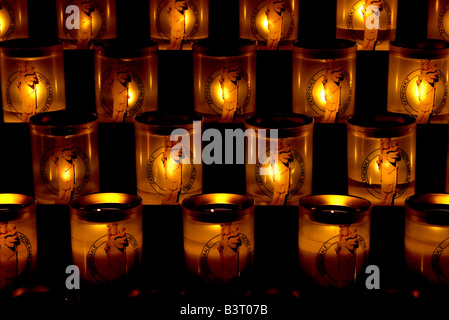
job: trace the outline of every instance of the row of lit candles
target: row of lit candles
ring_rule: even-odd
[[[397,20],[398,0],[371,1],[359,0],[337,0],[336,5],[336,36],[359,42],[359,50],[388,50],[388,41],[395,38]],[[171,49],[191,48],[191,41],[209,37],[209,0],[171,0],[167,1],[151,0],[149,6],[150,35],[153,40],[159,41],[164,48]],[[117,32],[117,9],[115,0],[96,0],[72,1],[58,0],[56,4],[58,37],[65,41],[67,48],[87,49],[93,40],[116,38]],[[264,44],[263,48],[276,49],[285,42],[298,40],[299,0],[241,0],[239,4],[239,33],[241,37],[256,40]],[[0,38],[4,40],[27,37],[28,33],[27,1],[8,0],[0,11]],[[428,7],[428,37],[438,39],[449,40],[446,13],[449,1],[442,0],[430,0]],[[230,8],[223,7],[224,12]]]
[[[240,163],[246,167],[246,192],[260,205],[296,205],[299,197],[312,194],[313,135],[314,120],[307,115],[291,113],[281,114],[257,114],[246,118],[244,130],[237,128],[225,130],[223,134],[215,128],[203,129],[202,117],[195,114],[169,114],[156,111],[138,114],[134,119],[137,193],[143,198],[144,204],[156,204],[171,205],[180,203],[185,197],[202,192],[203,178],[203,165]],[[416,152],[416,118],[403,114],[388,113],[378,116],[354,116],[347,121],[347,146],[348,194],[360,196],[369,200],[375,205],[403,205],[405,198],[415,193]],[[32,164],[35,197],[40,204],[67,204],[74,196],[100,191],[98,141],[98,121],[95,114],[56,111],[37,114],[30,118],[29,126],[31,134]],[[223,145],[232,157],[221,157]],[[213,139],[213,143],[203,144]]]
[[[292,57],[292,111],[313,117],[317,123],[344,122],[354,114],[356,89],[356,43],[348,40],[337,39],[325,42],[295,42]],[[193,52],[194,111],[209,121],[238,122],[256,111],[256,43],[247,39],[237,39],[230,42],[205,39],[194,43]],[[96,110],[100,122],[131,122],[136,114],[158,109],[158,64],[156,43],[140,47],[124,47],[121,41],[98,42],[95,48],[95,88]],[[415,115],[419,123],[447,123],[449,110],[447,102],[449,74],[449,43],[437,40],[415,43],[390,43],[387,111]],[[33,42],[16,40],[3,43],[1,62],[3,113],[5,122],[27,122],[33,114],[66,109],[62,45],[33,47]],[[172,68],[173,80],[178,77]]]
[[[246,119],[244,130],[239,128],[227,129],[223,133],[213,128],[203,129],[202,117],[195,114],[168,114],[155,111],[138,114],[134,121],[137,193],[143,198],[144,204],[177,204],[190,195],[201,193],[203,182],[203,165],[240,163],[246,167],[246,192],[256,200],[256,204],[269,205],[296,205],[298,198],[312,193],[313,135],[314,122],[312,117],[301,114],[290,113],[282,114],[256,114]],[[347,123],[348,193],[366,198],[376,205],[404,205],[404,199],[415,193],[416,147],[416,117],[399,114],[388,113],[380,116],[368,117],[351,117]],[[98,141],[98,121],[95,114],[56,111],[42,113],[32,116],[29,123],[31,136],[32,166],[35,196],[40,204],[67,204],[74,196],[100,191]],[[222,146],[228,154],[222,157]],[[203,144],[213,138],[214,143]]]
[[[322,287],[346,288],[354,283],[367,266],[370,247],[371,212],[372,206],[368,200],[358,197],[339,195],[317,195],[304,197],[299,200],[298,248],[299,265],[303,273],[316,284]],[[142,260],[143,233],[142,228],[142,200],[139,196],[117,193],[94,193],[75,198],[69,203],[71,236],[72,260],[84,282],[97,285],[121,283],[138,271]],[[185,265],[190,274],[208,283],[231,284],[246,277],[253,267],[255,250],[254,201],[251,197],[235,194],[217,193],[195,195],[184,200],[182,204],[183,216],[183,234]],[[449,194],[426,194],[408,198],[406,202],[405,235],[404,243],[406,264],[409,271],[429,283],[438,284],[448,284],[449,271],[445,262],[449,237],[448,216]],[[38,236],[36,231],[35,200],[31,197],[18,194],[0,194],[0,248],[3,258],[0,273],[0,289],[10,288],[22,276],[29,276],[36,266]]]
[[[221,141],[234,150],[238,162],[245,165],[246,177],[246,192],[255,199],[256,204],[271,205],[295,205],[300,197],[312,193],[313,135],[313,118],[305,115],[292,113],[282,114],[254,115],[245,120],[245,129],[227,130],[223,138],[218,130],[211,128],[203,130],[201,117],[194,114],[166,114],[158,112],[150,112],[137,115],[135,119],[136,182],[138,195],[142,197],[145,204],[178,204],[188,196],[202,192],[203,179],[202,172],[203,164],[223,163],[223,159],[216,159],[215,155],[221,154],[222,145],[210,144],[203,148],[203,143],[214,137],[214,141]],[[352,117],[347,121],[348,194],[364,197],[376,205],[403,205],[405,198],[415,193],[416,152],[416,119],[411,116],[388,113],[382,116],[368,117]],[[98,127],[97,117],[93,114],[82,114],[64,111],[39,113],[30,118],[30,124],[34,194],[40,204],[67,204],[74,196],[100,191],[98,141],[97,133]]]

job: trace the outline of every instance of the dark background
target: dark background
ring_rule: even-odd
[[[152,314],[166,307],[171,318],[177,314],[181,305],[195,302],[199,305],[217,305],[237,301],[230,298],[237,296],[242,303],[268,303],[273,319],[285,312],[299,314],[305,309],[325,311],[319,306],[351,301],[353,307],[362,306],[374,311],[378,304],[403,308],[412,301],[415,307],[427,307],[435,296],[424,289],[418,299],[410,293],[418,287],[418,283],[409,278],[403,267],[404,208],[374,208],[372,218],[372,231],[370,263],[378,265],[381,271],[381,290],[374,292],[361,287],[344,294],[312,289],[302,277],[297,267],[297,207],[256,207],[256,246],[254,274],[245,290],[241,288],[229,292],[191,283],[183,269],[182,234],[182,215],[180,207],[144,206],[144,249],[142,270],[133,295],[123,298],[125,302],[142,307]],[[66,266],[70,264],[70,233],[67,206],[40,206],[37,207],[39,248],[38,269],[32,281],[24,283],[27,290],[11,301],[22,305],[33,301],[45,304],[57,304],[76,305],[98,301],[104,293],[86,289],[69,293],[64,288]],[[133,124],[99,124],[100,191],[136,193],[134,135]],[[313,194],[347,194],[346,124],[315,124],[314,135]],[[0,191],[33,195],[30,137],[27,124],[0,124]],[[256,105],[257,111],[291,111],[292,95],[292,59],[290,51],[257,51],[257,74]],[[193,71],[191,51],[159,51],[159,110],[174,112],[193,111]],[[445,192],[448,129],[446,124],[418,125],[417,144],[416,193]],[[359,52],[357,56],[356,94],[356,114],[374,114],[387,111],[388,52]],[[64,51],[67,109],[95,112],[93,51]],[[335,38],[335,1],[318,1],[300,0],[299,13],[299,40]],[[149,1],[137,0],[129,1],[117,0],[117,36],[133,45],[149,38]],[[245,193],[244,165],[212,165],[203,167],[203,192],[216,192]],[[425,39],[427,31],[427,1],[414,2],[399,0],[397,39]],[[238,37],[238,0],[210,0],[209,35],[220,39]],[[39,40],[57,40],[55,1],[29,1],[30,37]],[[179,79],[175,82],[171,81],[172,68],[176,68]],[[274,61],[278,64],[276,68],[265,68]],[[204,128],[217,126],[221,129],[227,126],[208,124]],[[45,292],[36,291],[36,286],[44,286]],[[239,124],[228,127],[243,127]]]

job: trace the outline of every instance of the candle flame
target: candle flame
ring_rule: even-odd
[[[416,101],[417,102],[419,103],[420,101],[420,89],[419,91],[420,87],[418,86],[416,86],[414,92],[414,97],[413,97]]]
[[[326,105],[326,100],[324,86],[320,87],[319,88],[318,97],[319,101],[322,106]]]
[[[364,7],[363,3],[362,6],[361,4],[357,11],[357,15],[362,21],[363,19],[363,12],[362,12],[364,8]]]
[[[216,94],[217,92],[218,100],[222,103],[224,103],[223,92],[222,88],[220,84],[218,84],[217,87]]]
[[[223,99],[224,100],[228,100],[230,98],[230,94],[228,89],[225,88],[224,92],[222,89],[221,91]]]
[[[281,177],[280,171],[279,164],[275,166],[274,165],[273,175],[274,181],[278,181],[282,178]]]
[[[262,20],[262,23],[263,29],[267,31],[268,33],[268,24],[269,24],[267,16],[264,16]]]
[[[73,175],[71,170],[62,170],[61,175],[61,176],[64,181],[68,181],[73,179]]]
[[[213,213],[214,213],[214,209],[211,209],[210,212]]]

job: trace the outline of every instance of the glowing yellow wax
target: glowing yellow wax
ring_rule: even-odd
[[[362,268],[365,265],[369,249],[369,233],[365,226],[357,225],[352,225],[352,227],[357,227],[357,234],[362,237],[363,241],[359,240],[359,247],[355,249],[355,255],[351,257],[349,263],[354,262],[351,266],[352,270],[348,270],[348,260],[344,268],[342,258],[338,256],[336,249],[339,238],[340,227],[337,225],[332,225],[312,223],[300,228],[298,237],[299,259],[300,265],[304,273],[320,286],[331,287],[329,286],[339,287],[343,287],[347,286],[355,280],[360,272],[363,272]]]
[[[200,224],[188,224],[184,229],[184,249],[186,265],[189,273],[208,281],[224,283],[240,277],[242,273],[249,270],[252,265],[252,256],[254,248],[254,232],[250,225],[238,223],[232,224],[233,227],[239,226],[239,244],[236,255],[230,259],[222,258],[219,250],[221,238],[221,224],[212,224],[202,223]]]
[[[79,267],[81,276],[84,281],[95,284],[100,283],[110,283],[118,280],[139,267],[142,251],[142,238],[141,219],[129,220],[117,223],[118,228],[123,228],[126,235],[126,241],[121,238],[117,241],[112,240],[110,247],[109,253],[106,252],[108,245],[108,226],[112,223],[96,223],[81,221],[72,217],[71,220],[71,239],[73,264]],[[121,246],[125,243],[124,247]]]
[[[406,219],[404,244],[405,248],[405,259],[407,268],[412,274],[420,276],[430,283],[449,283],[449,256],[445,246],[449,237],[449,226],[438,226],[420,223]]]

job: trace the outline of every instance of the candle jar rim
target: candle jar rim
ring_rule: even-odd
[[[347,195],[339,195],[326,194],[322,195],[303,196],[299,201],[299,212],[306,215],[310,220],[323,223],[340,225],[343,224],[351,224],[361,220],[363,218],[370,214],[372,206],[372,203],[368,200],[360,197]],[[328,217],[321,217],[317,214],[320,212],[316,209],[323,206],[344,207],[351,208],[342,219],[337,217],[334,221]]]
[[[259,113],[248,117],[245,120],[245,127],[253,129],[278,129],[278,137],[290,137],[295,135],[313,130],[314,121],[313,117],[304,114],[294,113]]]
[[[256,41],[249,39],[241,38],[229,40],[220,40],[207,38],[205,39],[198,40],[193,43],[192,48],[193,52],[199,52],[206,53],[212,56],[218,56],[222,57],[231,56],[237,56],[247,52],[256,52]]]
[[[142,204],[142,198],[137,195],[122,193],[93,193],[81,195],[73,199],[69,202],[69,206],[71,214],[77,215],[90,222],[111,222],[123,220],[128,216],[141,212]],[[101,206],[116,206],[115,210],[111,211],[101,211]]]
[[[22,194],[10,193],[0,193],[0,206],[5,205],[13,205],[14,207],[3,209],[5,210],[0,210],[0,221],[8,221],[15,220],[21,215],[32,213],[35,209],[37,201],[34,197]]]
[[[427,194],[416,194],[407,198],[405,202],[406,217],[410,220],[417,222],[436,225],[442,225],[449,226],[449,194],[445,193],[431,193]],[[444,207],[444,211],[439,211],[440,207]]]
[[[183,215],[186,216],[190,216],[202,222],[217,223],[222,223],[233,222],[241,219],[246,214],[253,212],[254,208],[254,199],[245,195],[226,193],[205,193],[188,197],[182,201]],[[197,209],[199,207],[209,205],[236,205],[236,209],[224,212],[216,211],[218,212],[208,212]]]
[[[58,52],[63,53],[63,45],[62,41],[38,40],[27,38],[19,39],[8,40],[0,43],[0,47],[3,54],[7,56],[14,57],[39,57],[43,56],[48,55],[54,52]]]
[[[354,116],[349,118],[346,122],[348,131],[349,130],[360,132],[376,137],[391,137],[404,135],[408,132],[415,131],[417,126],[416,121],[416,117],[410,115],[398,113],[386,113],[384,114],[365,116]]]
[[[293,50],[297,53],[306,55],[318,59],[323,59],[342,58],[349,57],[350,54],[357,54],[357,44],[355,41],[344,39],[333,39],[328,41],[318,40],[298,40],[293,43]]]
[[[449,58],[449,42],[441,40],[435,39],[425,39],[427,40],[415,41],[410,40],[408,41],[401,41],[397,40],[390,42],[389,46],[389,50],[390,54],[394,55],[398,55],[409,58],[420,59],[432,59]]]
[[[95,41],[93,47],[95,52],[111,58],[135,58],[143,56],[143,55],[157,52],[158,48],[157,42],[147,40],[143,42],[138,44],[134,43],[130,44],[128,41],[124,41],[119,39],[105,39],[107,40]]]
[[[98,124],[97,120],[98,118],[96,114],[88,112],[84,113],[61,110],[59,111],[55,111],[39,113],[30,117],[29,123],[31,131],[40,132],[46,132],[51,135],[59,136],[64,135],[70,135],[82,130],[91,129],[95,128]]]
[[[176,113],[176,114],[157,111],[151,111],[138,114],[134,118],[134,122],[136,129],[147,130],[154,133],[158,133],[164,135],[170,135],[173,130],[177,128],[182,128],[188,130],[193,130],[193,121],[202,121],[203,117],[195,113]]]

